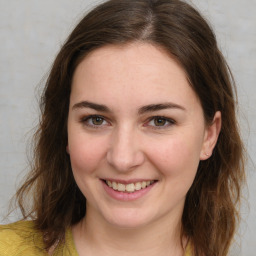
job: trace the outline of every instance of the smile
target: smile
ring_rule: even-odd
[[[155,182],[154,180],[150,181],[145,181],[133,183],[125,184],[113,181],[105,180],[105,182],[108,186],[108,187],[112,188],[112,189],[120,192],[124,192],[133,193],[133,192],[141,190],[149,186]]]

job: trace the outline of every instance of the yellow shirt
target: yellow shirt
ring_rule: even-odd
[[[42,234],[35,229],[32,221],[20,221],[15,223],[7,225],[0,225],[0,256],[44,256],[48,255],[44,248]],[[71,228],[68,228],[65,234],[65,241],[64,245],[57,247],[52,256],[78,256],[75,246],[71,230]],[[189,245],[185,252],[185,256],[192,256]]]

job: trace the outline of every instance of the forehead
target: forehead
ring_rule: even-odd
[[[79,100],[85,98],[95,101],[103,101],[111,103],[116,102],[131,104],[132,103],[136,104],[138,101],[142,104],[147,104],[156,103],[160,101],[173,101],[177,100],[185,103],[189,98],[193,100],[197,98],[189,84],[184,70],[166,51],[161,48],[150,44],[142,43],[132,43],[132,44],[120,46],[105,46],[94,51],[87,55],[84,59],[78,66],[75,71],[73,79],[71,95],[71,100],[75,97]]]
[[[94,78],[98,77],[99,78],[104,75],[107,78],[118,78],[118,72],[123,72],[121,73],[130,78],[140,74],[142,76],[147,74],[149,79],[158,74],[165,75],[164,79],[168,72],[169,75],[175,74],[175,78],[186,80],[186,74],[180,65],[161,47],[146,43],[141,43],[134,43],[122,45],[110,45],[102,47],[89,53],[80,64],[75,71],[74,80],[75,81],[77,73],[85,72],[87,75],[91,75],[95,74]],[[95,76],[98,72],[101,76]],[[115,73],[114,77],[110,76]],[[93,74],[90,72],[93,71]]]

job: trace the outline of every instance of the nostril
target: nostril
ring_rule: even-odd
[[[141,165],[144,161],[144,156],[142,151],[133,148],[129,148],[125,150],[117,150],[118,148],[114,150],[113,149],[109,150],[107,154],[107,160],[109,164],[119,171],[128,171],[135,168],[136,167]]]

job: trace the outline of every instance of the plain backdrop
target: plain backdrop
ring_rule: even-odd
[[[16,187],[27,170],[27,154],[29,147],[29,142],[38,119],[38,104],[37,99],[53,60],[67,36],[79,19],[99,1],[85,0],[0,0],[0,8],[1,12],[0,21],[0,133],[0,216],[3,217],[8,208],[8,202],[15,192]],[[192,0],[193,4],[200,10],[213,26],[223,53],[231,67],[237,83],[240,105],[239,110],[241,128],[246,147],[250,156],[249,163],[247,167],[248,188],[243,195],[247,198],[248,204],[244,203],[242,209],[243,219],[240,230],[241,236],[241,244],[236,245],[230,255],[256,256],[256,177],[253,165],[256,161],[256,55],[256,0]],[[15,220],[17,216],[13,215],[11,220]]]

